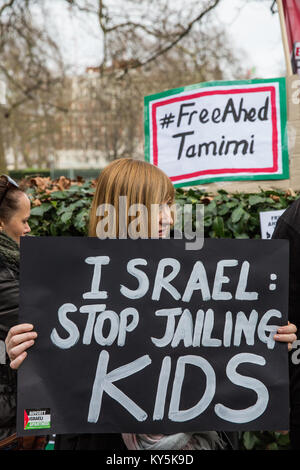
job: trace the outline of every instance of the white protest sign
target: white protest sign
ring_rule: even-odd
[[[273,211],[269,211],[261,212],[259,214],[260,218],[261,234],[262,239],[271,239],[277,222],[279,218],[284,212],[284,210],[277,210]]]
[[[165,172],[176,186],[182,186],[224,180],[267,179],[281,179],[288,178],[288,156],[286,136],[286,98],[285,79],[226,82],[210,82],[177,89],[145,97],[145,158]]]

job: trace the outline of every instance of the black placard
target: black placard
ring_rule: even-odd
[[[18,373],[18,405],[17,428],[18,434],[127,432],[168,434],[186,431],[217,430],[280,430],[288,428],[288,362],[287,345],[273,341],[274,328],[287,323],[288,303],[288,242],[283,240],[206,240],[200,251],[185,250],[185,240],[100,240],[96,238],[41,237],[21,239],[20,322],[32,323],[39,336]]]

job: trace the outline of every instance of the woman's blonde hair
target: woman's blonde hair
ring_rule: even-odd
[[[113,227],[110,227],[110,233],[114,233],[117,238],[119,237],[119,206],[120,196],[127,196],[126,220],[127,228],[132,220],[132,216],[128,212],[129,207],[136,204],[145,206],[147,210],[146,233],[144,231],[144,236],[150,236],[151,217],[153,220],[153,205],[158,205],[164,203],[173,204],[174,200],[175,192],[172,182],[164,172],[150,163],[129,158],[122,158],[114,161],[105,168],[99,175],[90,213],[89,232],[89,236],[102,236],[101,229],[99,234],[98,224],[104,217],[104,211],[99,211],[99,207],[114,207]]]

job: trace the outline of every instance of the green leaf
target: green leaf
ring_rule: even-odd
[[[51,193],[51,199],[55,200],[56,199],[67,199],[67,196],[66,191],[55,191]]]
[[[239,201],[232,201],[227,204],[227,205],[230,209],[237,206],[238,204],[239,206]]]
[[[30,217],[30,223],[29,223],[31,230],[35,227],[38,227],[40,223],[38,219],[33,216],[34,217]]]
[[[250,195],[249,200],[249,205],[252,206],[257,204],[264,203],[266,200],[267,199],[258,195]]]
[[[222,217],[216,216],[213,222],[213,223],[212,227],[217,237],[224,237],[224,223]]]
[[[49,203],[43,203],[42,205],[38,206],[35,207],[31,209],[31,215],[34,216],[43,216],[48,210],[52,208],[52,205]]]
[[[82,207],[86,205],[86,201],[85,199],[81,199],[79,200],[78,200],[72,203],[67,205],[67,209],[72,211],[77,208]]]
[[[216,215],[217,213],[217,207],[215,202],[214,200],[212,201],[206,206],[205,205],[204,213],[210,214],[212,215]]]
[[[87,227],[88,217],[88,212],[86,209],[82,209],[76,216],[74,222],[75,227],[80,230],[82,230],[86,228]]]
[[[290,439],[289,434],[279,434],[279,437],[276,432],[277,437],[277,441],[279,445],[284,447],[289,445],[290,441]]]
[[[212,224],[212,216],[205,216],[204,219],[204,226],[206,227],[210,227]]]
[[[52,236],[56,236],[58,235],[57,228],[55,224],[56,223],[52,223],[50,226],[50,233]]]
[[[245,432],[243,436],[243,441],[244,445],[247,450],[252,450],[254,447],[259,441],[258,439],[253,432]]]
[[[227,204],[221,204],[223,205],[219,206],[218,211],[218,215],[222,216],[227,214],[230,210],[230,209]]]
[[[72,211],[67,211],[63,213],[61,217],[61,222],[65,224],[66,223],[70,221],[72,217],[73,213]]]
[[[248,234],[244,233],[240,233],[235,237],[238,239],[248,239],[250,238]]]
[[[79,185],[71,185],[73,186],[69,186],[71,187],[67,189],[68,192],[75,193],[80,193],[78,192],[82,191],[83,187]]]
[[[276,442],[272,442],[274,443],[268,444],[267,449],[268,450],[278,450],[278,444]]]
[[[239,221],[243,215],[244,213],[244,211],[242,207],[237,207],[232,213],[232,214],[231,218],[233,223],[235,223]]]
[[[218,192],[220,194],[226,195],[229,193],[227,191],[223,189],[219,189]]]
[[[199,203],[199,199],[197,199],[194,197],[189,197],[187,200],[187,202],[191,204],[195,204]]]

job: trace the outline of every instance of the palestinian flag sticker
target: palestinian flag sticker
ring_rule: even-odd
[[[50,409],[48,408],[46,409],[28,409],[24,410],[24,430],[43,429],[49,429],[51,426],[51,418]]]

